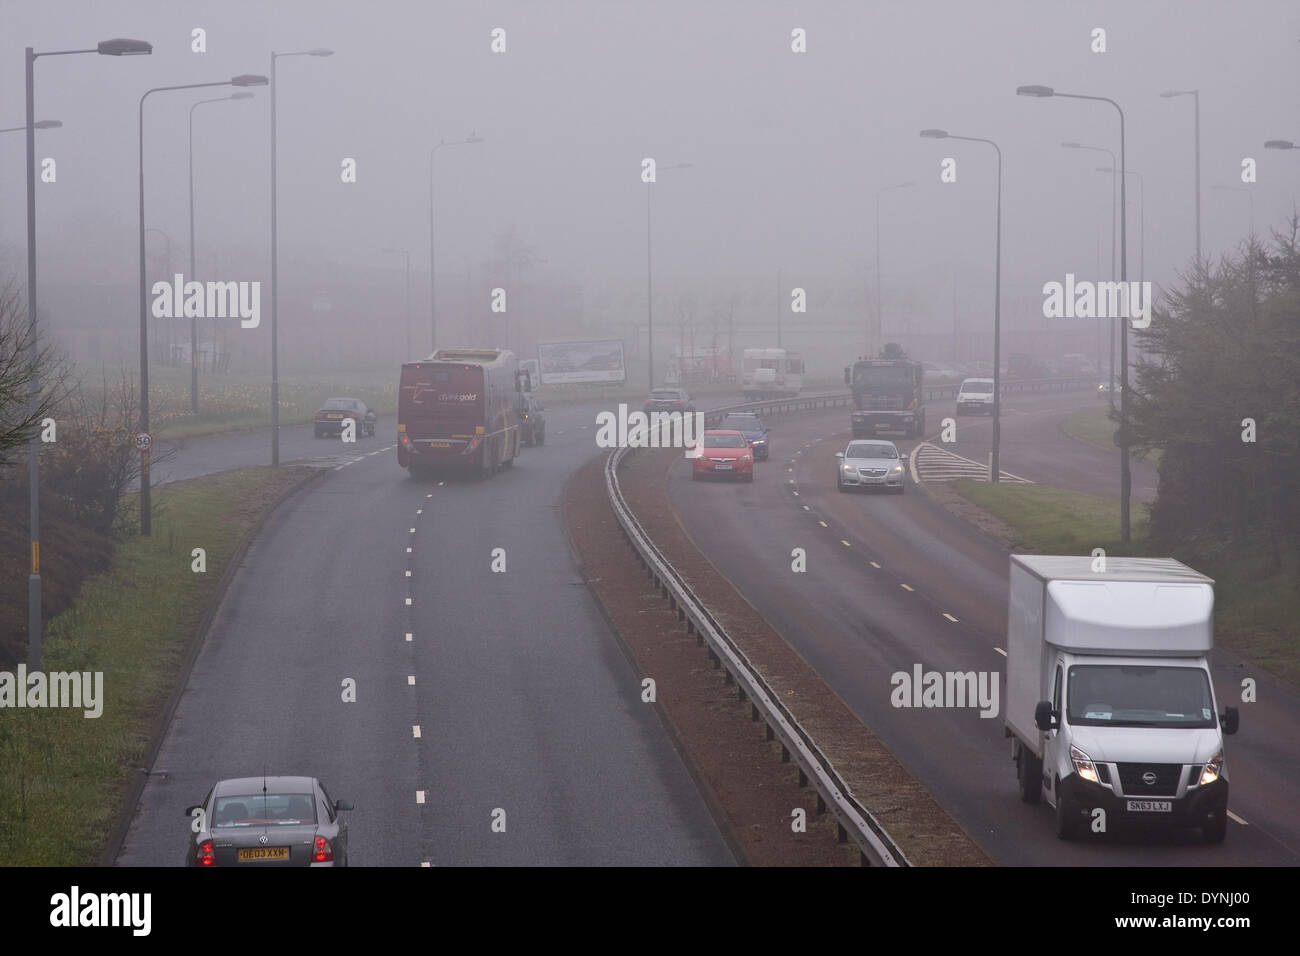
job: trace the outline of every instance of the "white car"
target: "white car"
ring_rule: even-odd
[[[860,440],[852,440],[844,451],[836,453],[837,462],[837,489],[842,492],[854,487],[876,487],[893,489],[898,494],[905,493],[905,469],[898,449],[893,442],[885,440]]]
[[[956,402],[956,411],[958,415],[968,412],[975,413],[987,413],[992,415],[994,406],[994,381],[990,378],[971,378],[963,381],[958,391]]]

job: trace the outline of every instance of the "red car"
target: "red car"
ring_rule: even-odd
[[[740,478],[752,483],[754,463],[753,447],[746,439],[743,433],[737,430],[710,429],[704,432],[702,443],[698,450],[700,455],[692,458],[692,480],[711,475]]]

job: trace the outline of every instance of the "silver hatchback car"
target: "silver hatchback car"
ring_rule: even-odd
[[[905,493],[905,468],[899,451],[893,442],[886,440],[852,440],[843,451],[836,453],[837,463],[837,489],[842,492],[851,488],[864,487],[890,488],[899,494]]]

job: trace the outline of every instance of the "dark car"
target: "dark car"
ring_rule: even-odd
[[[654,412],[669,413],[673,412],[694,413],[696,409],[694,402],[684,389],[676,388],[657,388],[652,390],[643,407],[643,411],[648,415]]]
[[[377,419],[376,413],[358,399],[342,397],[328,399],[314,415],[314,431],[316,439],[329,434],[341,435],[345,422],[350,419],[355,422],[355,437],[374,436]]]
[[[754,413],[740,413],[735,412],[726,414],[718,428],[723,429],[737,430],[742,433],[753,448],[755,460],[768,460],[770,453],[768,439],[769,429],[765,424],[760,416]]]
[[[185,865],[199,867],[226,866],[346,866],[348,857],[348,828],[338,813],[354,809],[347,800],[332,800],[318,778],[303,776],[276,776],[227,779],[217,782],[201,804],[185,809],[192,824]]]
[[[525,446],[544,445],[545,431],[544,405],[531,394],[523,393],[520,399],[520,420],[521,436]]]

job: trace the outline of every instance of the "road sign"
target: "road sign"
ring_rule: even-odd
[[[134,437],[135,447],[142,452],[148,451],[151,447],[152,443],[152,436],[146,432],[139,432]]]

